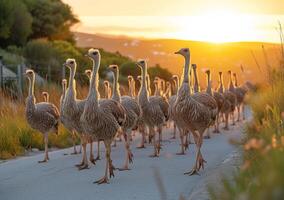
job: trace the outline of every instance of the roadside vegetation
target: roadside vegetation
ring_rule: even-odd
[[[267,81],[260,86],[256,92],[249,94],[248,103],[252,110],[253,114],[253,120],[247,124],[245,131],[245,138],[242,145],[243,157],[243,163],[238,173],[234,176],[233,181],[230,181],[225,178],[223,184],[223,191],[216,193],[212,193],[212,199],[247,200],[253,199],[262,200],[279,200],[284,198],[284,172],[283,174],[284,167],[284,97],[284,58],[283,43],[281,43],[280,55],[281,56],[278,68],[272,68],[267,61],[266,69],[263,69],[265,75],[267,75]],[[282,29],[280,29],[281,38],[283,39]]]

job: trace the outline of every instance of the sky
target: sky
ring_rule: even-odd
[[[135,37],[154,38],[167,38],[206,41],[217,43],[237,41],[252,41],[279,42],[279,38],[276,28],[279,21],[284,23],[284,0],[188,0],[92,0],[62,0],[71,6],[74,12],[82,22],[73,27],[73,30],[90,33],[94,33],[116,35],[123,35]]]

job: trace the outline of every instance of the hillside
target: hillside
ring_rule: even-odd
[[[191,47],[192,63],[196,63],[201,69],[210,68],[214,71],[213,78],[217,73],[220,70],[224,71],[230,69],[229,68],[238,73],[241,73],[241,65],[243,65],[244,73],[239,78],[258,82],[263,81],[264,74],[266,66],[262,48],[263,44],[269,57],[268,58],[270,66],[278,66],[278,61],[280,56],[280,52],[277,44],[254,42],[241,42],[235,43],[217,44],[194,41],[167,39],[159,39],[155,40],[139,39],[124,37],[101,35],[97,35],[74,32],[78,47],[98,47],[113,52],[118,51],[122,54],[134,59],[141,58],[145,58],[149,60],[150,66],[158,63],[162,66],[168,68],[171,72],[180,74],[183,60],[172,53],[182,47]],[[261,67],[261,71],[259,70],[253,57],[251,51],[253,51],[258,63]],[[200,76],[201,80],[205,79],[205,76]]]

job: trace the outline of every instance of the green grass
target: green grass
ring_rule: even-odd
[[[284,111],[284,73],[283,69],[280,69],[271,73],[271,84],[264,86],[255,93],[250,95],[248,102],[253,112],[253,121],[245,127],[246,137],[243,142],[243,163],[238,174],[234,177],[233,181],[224,180],[223,189],[220,193],[212,193],[212,199],[223,199],[238,200],[242,199],[247,200],[253,199],[262,200],[277,200],[283,199],[284,195]]]

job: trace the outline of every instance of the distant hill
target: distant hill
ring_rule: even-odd
[[[279,45],[277,44],[254,42],[241,42],[220,44],[192,41],[169,39],[156,39],[152,40],[144,39],[130,38],[123,36],[115,36],[90,34],[74,32],[78,47],[93,47],[102,48],[108,51],[114,52],[118,51],[123,55],[127,56],[135,60],[139,58],[144,58],[148,60],[150,65],[159,64],[163,67],[167,68],[174,73],[181,74],[183,62],[183,59],[179,56],[172,54],[174,52],[182,47],[190,47],[192,58],[191,62],[196,63],[201,71],[209,67],[213,72],[213,81],[217,83],[216,79],[218,71],[225,71],[231,69],[239,74],[240,83],[243,79],[258,82],[263,81],[265,76],[266,63],[262,48],[263,44],[268,60],[270,66],[278,66],[280,55]],[[204,84],[205,77],[204,74],[200,72],[199,77]],[[252,52],[254,52],[255,57],[261,68],[259,69],[253,56],[252,57]],[[241,65],[243,65],[244,73],[241,70]]]

